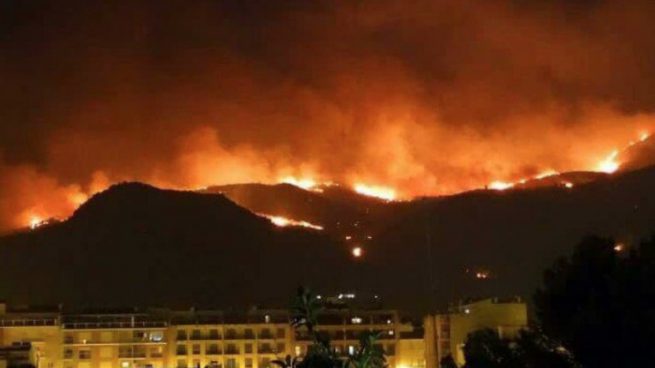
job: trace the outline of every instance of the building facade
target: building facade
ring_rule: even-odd
[[[427,368],[438,368],[440,360],[450,354],[459,366],[465,363],[463,348],[468,334],[475,331],[488,328],[497,331],[501,338],[514,338],[520,330],[526,328],[528,320],[527,305],[519,298],[502,299],[498,298],[492,298],[466,303],[461,303],[450,308],[447,313],[431,315],[424,318],[425,342],[425,352]]]
[[[269,368],[272,360],[289,356],[302,356],[311,342],[308,337],[298,333],[290,327],[288,313],[280,310],[253,310],[246,313],[233,314],[216,311],[189,311],[150,310],[143,312],[134,311],[84,314],[80,313],[72,314],[61,312],[6,311],[0,315],[0,347],[29,346],[30,361],[38,368],[205,368]],[[397,312],[392,310],[355,310],[340,308],[323,312],[319,317],[319,330],[328,334],[337,351],[345,355],[354,352],[358,345],[358,336],[363,330],[380,332],[380,347],[385,351],[390,368],[425,368],[424,350],[421,346],[422,339],[408,336],[414,327],[402,322]],[[11,366],[12,362],[5,360],[3,364]]]

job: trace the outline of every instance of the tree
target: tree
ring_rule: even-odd
[[[521,330],[516,338],[510,339],[502,339],[495,330],[483,329],[469,334],[465,343],[464,352],[466,363],[464,368],[574,368],[578,366],[571,354],[566,351],[561,345],[549,339],[538,331]]]
[[[457,368],[457,365],[452,356],[452,355],[449,354],[441,359],[440,362],[440,368]]]
[[[376,344],[379,337],[377,333],[367,331],[361,334],[359,338],[360,345],[355,353],[348,356],[341,355],[331,345],[329,335],[318,330],[318,315],[322,308],[321,304],[318,298],[306,288],[299,288],[291,309],[291,324],[298,334],[309,337],[312,342],[309,346],[305,356],[301,358],[288,356],[283,359],[273,361],[272,363],[282,368],[386,368],[386,360],[382,348]]]
[[[545,333],[563,343],[585,367],[601,368],[610,367],[633,367],[652,366],[655,361],[655,351],[652,347],[652,342],[655,338],[655,238],[645,242],[632,249],[617,246],[612,239],[590,237],[583,240],[577,247],[571,257],[559,259],[552,267],[545,271],[542,286],[536,293],[534,299],[537,315]]]
[[[471,333],[468,335],[463,349],[466,363],[464,368],[506,368],[513,367],[513,353],[508,341],[501,339],[497,332],[491,329],[482,329]]]

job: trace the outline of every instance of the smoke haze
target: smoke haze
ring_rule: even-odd
[[[27,225],[32,217],[65,217],[90,195],[119,180],[139,180],[166,187],[191,188],[238,182],[275,182],[287,176],[352,184],[357,182],[392,187],[403,197],[425,194],[445,194],[481,187],[494,180],[512,180],[550,170],[591,170],[613,150],[618,149],[654,127],[655,89],[655,4],[651,1],[551,1],[547,0],[439,1],[364,0],[358,1],[225,1],[0,1],[0,227],[0,231]]]

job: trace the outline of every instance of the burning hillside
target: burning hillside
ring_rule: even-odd
[[[387,201],[411,199],[416,196],[451,194],[481,188],[504,190],[543,181],[543,172],[600,171],[608,173],[630,167],[623,148],[655,129],[654,66],[653,39],[655,3],[644,0],[513,2],[494,0],[484,2],[379,0],[319,2],[266,2],[231,0],[173,6],[167,2],[125,2],[79,1],[67,7],[45,0],[42,7],[21,1],[0,11],[0,24],[4,24],[0,72],[0,231],[30,226],[33,219],[66,218],[85,200],[113,183],[135,180],[166,188],[193,190],[214,185],[287,182],[319,193],[334,184]],[[635,156],[641,167],[653,162],[653,155]],[[556,185],[575,186],[575,181],[561,181]]]

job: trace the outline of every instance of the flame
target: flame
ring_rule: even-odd
[[[319,225],[313,224],[309,222],[301,220],[296,220],[288,218],[282,216],[262,214],[257,214],[268,219],[275,225],[279,227],[295,226],[300,227],[310,228],[316,230],[322,230],[325,228]]]
[[[356,183],[353,188],[355,192],[363,195],[377,198],[382,199],[388,201],[392,201],[396,199],[396,191],[392,188],[381,186],[373,186],[361,183]]]
[[[317,186],[317,182],[314,180],[310,178],[297,178],[292,176],[288,176],[283,178],[279,180],[279,182],[288,184],[296,186],[306,190],[309,190]]]
[[[514,183],[499,181],[495,181],[490,183],[489,182],[488,188],[492,190],[496,190],[501,191],[509,189],[515,186],[515,184]]]
[[[615,149],[609,154],[606,158],[599,162],[596,168],[597,171],[604,172],[609,174],[613,173],[619,169],[620,164],[617,160],[618,155],[619,151]]]
[[[559,172],[555,170],[549,169],[535,176],[534,179],[540,180],[541,179],[552,176],[558,175],[560,174]]]
[[[42,226],[47,224],[47,220],[43,220],[41,217],[37,216],[31,216],[29,221],[29,225],[30,229],[34,230]]]
[[[565,188],[570,189],[574,187],[574,184],[571,182],[563,182],[563,186],[564,184]]]

